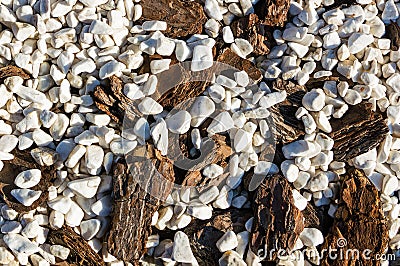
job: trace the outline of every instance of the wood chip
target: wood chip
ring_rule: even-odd
[[[394,50],[398,50],[400,47],[400,27],[397,23],[393,22],[389,23],[391,24],[386,25],[386,32],[387,36],[391,39],[391,49]]]
[[[0,68],[0,79],[2,79],[13,76],[18,76],[24,79],[29,79],[30,77],[29,75],[25,73],[25,71],[20,68],[15,66],[10,65],[5,67]]]
[[[387,126],[387,120],[384,113],[374,112],[370,103],[364,101],[364,102],[354,106],[350,106],[349,109],[343,117],[339,119],[331,119],[330,121],[332,128],[332,132],[328,135],[335,141],[333,149],[335,160],[340,161],[346,161],[359,155],[365,153],[379,145],[384,139],[389,130]]]
[[[240,57],[230,49],[226,49],[218,56],[217,61],[228,65],[232,67],[241,71],[243,70],[246,71],[250,78],[255,82],[259,82],[262,78],[262,74],[260,70],[251,62],[248,60],[244,59]]]
[[[284,26],[287,19],[287,15],[290,5],[290,0],[260,0],[254,7],[255,12],[258,16],[262,23],[268,26]]]
[[[250,248],[256,255],[261,248],[268,254],[271,249],[280,250],[291,250],[294,246],[297,239],[304,228],[303,216],[300,210],[294,206],[292,194],[292,188],[288,181],[280,174],[276,174],[264,180],[262,184],[256,189],[254,200],[254,219],[250,241]],[[268,259],[275,260],[274,256]],[[265,251],[265,247],[267,247],[268,251]]]
[[[87,243],[81,236],[74,232],[72,228],[64,225],[61,229],[55,230],[50,228],[49,233],[47,238],[50,243],[54,245],[61,245],[70,249],[70,253],[66,261],[70,265],[104,266],[106,265],[103,260]]]
[[[13,154],[15,159],[8,161],[4,161],[4,166],[0,174],[0,196],[9,207],[15,210],[20,213],[25,213],[35,209],[43,204],[48,198],[48,188],[56,178],[56,169],[53,167],[47,167],[41,166],[35,162],[31,156],[29,151],[19,151],[18,149],[14,149]],[[17,188],[14,183],[14,180],[17,174],[21,172],[30,169],[37,169],[41,170],[42,176],[39,183],[30,189],[37,191],[42,191],[42,193],[38,199],[29,206],[25,206],[18,202],[11,194],[11,190]]]
[[[304,125],[301,120],[299,120],[294,116],[297,110],[302,104],[301,102],[303,97],[307,91],[305,87],[294,83],[290,81],[286,81],[281,79],[277,79],[273,84],[272,88],[276,91],[280,91],[285,90],[287,93],[287,97],[285,101],[274,106],[269,109],[271,113],[274,123],[275,136],[278,142],[282,142],[284,144],[294,141],[301,137],[305,134],[304,129]]]
[[[203,10],[203,6],[195,1],[169,0],[150,0],[139,3],[143,7],[142,21],[151,20],[158,20],[167,22],[168,27],[166,31],[162,33],[171,38],[185,37],[194,34],[201,34],[203,30],[203,25],[207,20]]]
[[[199,265],[210,266],[218,265],[218,261],[221,255],[215,244],[220,237],[228,230],[232,230],[236,233],[238,233],[246,230],[244,225],[247,220],[253,216],[249,209],[228,209],[226,210],[214,210],[212,218],[208,220],[204,221],[196,219],[183,230],[189,237],[191,244],[191,249],[199,264]]]
[[[340,260],[329,260],[329,258],[324,258],[322,265],[339,265],[343,266],[352,265],[381,265],[379,260],[374,260],[375,256],[385,254],[389,239],[388,234],[388,222],[383,213],[380,195],[376,188],[362,171],[353,168],[348,170],[341,187],[340,200],[340,204],[335,216],[335,221],[330,233],[325,239],[322,249],[337,249],[336,254],[348,254],[347,251],[357,249],[361,254],[359,259],[351,257],[351,253]],[[368,248],[371,252],[367,254],[371,259],[369,260],[362,257],[362,252]],[[338,246],[339,239],[345,239],[347,244],[343,247]]]
[[[165,199],[170,193],[172,187],[166,187],[157,180],[157,173],[153,172],[142,173],[144,169],[137,163],[128,166],[124,160],[119,160],[114,167],[114,176],[113,180],[114,186],[113,192],[114,196],[113,212],[110,233],[107,240],[108,248],[110,253],[120,260],[129,261],[135,265],[139,265],[139,260],[146,251],[145,244],[149,235],[151,235],[151,223],[152,217],[161,203],[160,199]],[[158,172],[166,179],[172,182],[174,181],[174,174],[172,162],[166,158],[161,156],[159,152],[150,145],[147,146],[148,158],[147,163],[155,165]],[[136,156],[143,152],[144,146],[143,149],[138,148],[132,156]],[[146,185],[150,194],[145,191],[141,186]],[[132,162],[135,159],[127,157],[128,162]],[[137,182],[138,177],[142,184],[140,186]],[[159,195],[157,199],[150,195]]]
[[[261,22],[256,14],[251,14],[235,21],[231,24],[231,28],[235,38],[241,38],[245,39],[250,42],[254,49],[253,53],[256,55],[264,55],[269,53],[272,43],[273,38],[271,28],[261,23]]]

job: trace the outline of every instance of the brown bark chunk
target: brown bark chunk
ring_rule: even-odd
[[[297,110],[302,104],[301,102],[303,97],[307,90],[304,86],[298,85],[290,81],[286,81],[281,79],[277,79],[273,84],[273,89],[277,91],[285,90],[287,92],[287,96],[286,100],[274,106],[269,109],[271,113],[273,120],[275,124],[274,126],[275,136],[278,142],[285,144],[293,141],[305,134],[304,129],[304,125],[301,120],[299,120],[294,116]]]
[[[15,66],[10,65],[5,67],[0,68],[0,79],[4,79],[5,78],[14,76],[18,76],[24,79],[29,79],[30,77],[29,75],[25,73],[22,69]]]
[[[69,226],[64,226],[60,229],[54,230],[50,228],[49,233],[47,238],[50,243],[64,246],[70,249],[70,253],[66,261],[70,265],[76,265],[99,266],[106,265],[103,260],[87,243],[81,236],[74,232]]]
[[[329,134],[331,138],[335,141],[333,149],[336,161],[346,161],[359,155],[365,153],[379,145],[384,139],[389,130],[387,126],[387,121],[383,114],[379,112],[374,112],[371,108],[371,103],[363,102],[357,105],[353,106],[352,105],[343,117],[339,119],[331,119],[330,121],[332,128],[332,133]]]
[[[16,149],[12,152],[14,156],[14,159],[9,161],[4,161],[4,166],[0,174],[0,196],[5,202],[11,208],[21,213],[25,213],[30,211],[36,208],[44,203],[48,197],[48,188],[55,179],[56,177],[56,171],[53,167],[41,166],[35,162],[28,151],[20,151]],[[16,176],[21,172],[30,169],[37,169],[41,170],[42,176],[39,183],[30,189],[37,191],[42,191],[42,193],[38,199],[29,206],[25,206],[18,202],[10,193],[12,189],[19,188],[14,185],[14,180]]]
[[[140,4],[143,9],[142,21],[151,20],[158,20],[167,22],[168,27],[166,31],[162,33],[171,38],[185,37],[194,34],[200,34],[203,30],[203,25],[207,19],[204,13],[202,5],[193,1],[171,0],[156,0],[152,1],[142,1]]]
[[[254,7],[255,12],[258,16],[262,23],[268,26],[284,26],[287,19],[287,15],[290,5],[290,0],[260,0]]]
[[[112,219],[110,233],[107,240],[109,252],[119,259],[131,262],[139,266],[139,260],[146,251],[145,244],[149,235],[151,234],[151,219],[161,203],[159,199],[153,197],[142,188],[133,177],[141,179],[141,185],[146,184],[147,188],[160,196],[159,198],[164,198],[171,192],[171,187],[166,187],[162,185],[155,179],[156,173],[144,173],[140,171],[144,168],[135,166],[129,167],[124,160],[119,160],[114,167],[114,176],[113,180],[114,186],[113,192],[114,198]],[[149,144],[147,148],[148,156],[147,163],[155,165],[159,173],[165,178],[172,182],[174,181],[173,164],[166,158],[161,156],[158,151],[153,149]],[[140,148],[136,152],[141,153]]]
[[[257,15],[255,14],[251,14],[235,21],[231,24],[232,32],[236,38],[241,38],[245,39],[251,43],[254,49],[253,53],[257,55],[264,55],[269,53],[271,46],[271,40],[273,40],[271,29],[265,25],[261,23]]]
[[[218,239],[228,230],[233,230],[236,234],[245,230],[244,223],[253,215],[249,209],[228,209],[226,210],[214,210],[212,218],[208,220],[204,221],[196,219],[183,230],[188,236],[191,243],[191,249],[199,264],[199,265],[210,266],[218,265],[218,260],[222,255],[215,245]]]
[[[261,248],[267,255],[271,249],[280,250],[292,250],[298,237],[304,228],[303,216],[300,210],[294,206],[292,194],[292,188],[288,181],[281,174],[279,174],[266,178],[256,191],[254,201],[254,219],[252,231],[250,238],[250,247],[256,255]],[[268,250],[264,250],[265,246]]]
[[[254,82],[259,82],[262,78],[262,74],[260,70],[251,62],[248,60],[244,59],[240,57],[230,49],[228,48],[223,51],[221,55],[219,55],[217,61],[228,65],[241,71],[246,71],[249,76]]]
[[[400,27],[397,23],[393,22],[392,22],[386,26],[386,31],[388,36],[391,40],[391,49],[394,50],[398,50],[400,46]]]
[[[347,173],[342,184],[339,207],[335,215],[335,221],[330,233],[325,239],[322,249],[338,249],[336,254],[345,254],[350,249],[357,249],[360,253],[360,258],[352,257],[351,254],[340,259],[330,260],[326,257],[321,265],[344,265],[380,265],[380,261],[372,259],[377,255],[385,254],[385,250],[389,242],[387,220],[384,215],[382,209],[382,204],[380,199],[380,195],[377,189],[365,175],[363,171],[352,168]],[[362,258],[362,252],[368,248],[372,252],[368,254],[371,259]],[[341,238],[345,239],[348,243],[343,247],[339,247],[337,241]]]

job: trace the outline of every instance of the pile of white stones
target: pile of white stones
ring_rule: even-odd
[[[384,1],[357,0],[357,4],[344,8],[324,10],[335,2],[331,0],[292,1],[290,9],[291,20],[282,31],[276,30],[273,35],[277,44],[266,57],[248,58],[254,49],[248,41],[233,36],[230,24],[235,18],[254,13],[255,0],[204,0],[204,9],[208,19],[204,26],[206,34],[194,35],[185,41],[168,38],[162,33],[169,26],[164,21],[147,21],[137,26],[142,13],[140,0],[91,1],[5,0],[0,3],[0,66],[13,63],[33,76],[27,80],[17,77],[6,78],[0,88],[0,168],[13,157],[11,151],[32,149],[31,154],[40,165],[52,166],[57,169],[57,179],[50,188],[46,206],[21,215],[1,202],[0,228],[1,232],[0,264],[15,265],[51,265],[58,258],[65,261],[70,251],[64,246],[47,244],[48,225],[55,229],[70,225],[110,265],[125,265],[110,254],[102,240],[110,224],[112,178],[110,174],[112,162],[151,138],[163,155],[168,153],[168,133],[183,134],[193,127],[191,135],[195,153],[203,146],[198,128],[209,116],[214,120],[207,129],[210,135],[225,132],[229,134],[234,154],[230,159],[226,181],[220,186],[212,186],[200,192],[194,189],[175,190],[161,209],[154,215],[152,224],[161,231],[166,228],[177,230],[185,227],[194,219],[209,220],[214,209],[249,208],[248,192],[240,187],[244,173],[254,167],[255,174],[264,175],[278,172],[279,166],[257,159],[270,137],[268,108],[284,100],[286,92],[272,92],[264,82],[252,85],[245,71],[236,72],[233,79],[219,74],[203,95],[199,96],[190,110],[182,110],[171,115],[152,99],[158,84],[157,74],[169,69],[171,59],[153,60],[150,65],[151,72],[140,75],[134,72],[144,64],[144,54],[166,56],[175,55],[179,62],[192,60],[191,70],[198,71],[210,68],[213,60],[212,49],[219,34],[235,53],[256,63],[267,80],[292,79],[302,86],[312,77],[331,76],[334,70],[357,84],[351,88],[347,82],[326,81],[323,87],[309,90],[295,116],[304,123],[307,133],[304,139],[284,146],[283,152],[286,159],[279,167],[292,186],[295,206],[302,211],[311,200],[316,206],[329,205],[329,214],[333,216],[337,207],[338,182],[346,163],[335,161],[332,150],[334,142],[326,134],[331,132],[330,118],[341,118],[347,111],[349,105],[355,105],[364,100],[388,114],[390,134],[378,148],[354,159],[350,163],[364,171],[382,193],[385,214],[390,220],[390,248],[400,249],[399,189],[400,164],[400,71],[400,51],[390,51],[390,40],[382,38],[385,32],[385,24],[398,20],[400,6],[392,0]],[[90,95],[94,88],[113,74],[124,80],[123,92],[128,98],[139,101],[139,112],[156,118],[151,124],[144,118],[139,119],[132,131],[122,132],[111,119],[96,108]],[[215,245],[222,254],[219,265],[260,265],[260,257],[247,249],[252,223],[253,217],[246,224],[246,232],[227,231]],[[186,234],[178,230],[173,240],[150,236],[147,242],[148,255],[159,258],[168,266],[177,263],[197,265]],[[43,177],[39,169],[30,169],[17,174],[14,183],[18,187],[10,192],[22,205],[31,206],[43,193],[32,189]],[[302,254],[299,249],[315,250],[323,241],[323,235],[317,228],[305,228],[292,252]],[[212,180],[225,173],[223,168],[214,164],[202,169],[202,175]],[[286,265],[305,265],[303,260],[287,261],[280,262]],[[313,256],[306,258],[316,264],[320,258]]]

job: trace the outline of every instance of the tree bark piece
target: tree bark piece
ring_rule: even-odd
[[[259,82],[262,78],[262,74],[260,70],[250,61],[246,59],[244,59],[240,57],[230,49],[228,48],[227,48],[218,56],[217,61],[228,65],[241,71],[246,71],[250,78],[255,82]]]
[[[305,87],[300,85],[295,84],[290,81],[286,81],[281,79],[277,79],[273,84],[273,89],[277,91],[281,91],[283,90],[287,92],[287,96],[286,100],[270,108],[269,109],[271,113],[273,120],[275,124],[273,129],[275,134],[276,140],[285,144],[293,141],[297,139],[305,134],[304,130],[304,126],[303,122],[295,117],[295,114],[298,108],[302,106],[301,102],[303,97],[307,91]]]
[[[321,265],[345,266],[348,265],[381,265],[379,260],[374,260],[375,255],[379,255],[384,254],[389,241],[387,220],[384,215],[382,209],[382,205],[379,192],[362,171],[352,168],[347,173],[342,184],[339,207],[335,215],[335,221],[330,233],[325,239],[322,249],[337,249],[336,254],[347,254],[346,252],[351,249],[357,249],[360,253],[360,258],[356,257],[352,258],[351,254],[340,259],[332,260],[326,257]],[[371,259],[362,258],[362,252],[368,248],[372,252],[367,254]]]
[[[201,34],[203,30],[203,25],[207,20],[203,10],[203,6],[195,1],[169,0],[150,0],[139,3],[143,9],[142,20],[158,20],[167,22],[168,28],[162,33],[171,38],[185,37],[194,34]]]
[[[0,79],[2,79],[13,76],[18,76],[24,79],[29,79],[30,77],[29,75],[25,73],[22,69],[15,66],[10,65],[5,67],[0,68]]]
[[[35,162],[28,151],[20,151],[16,149],[12,152],[14,156],[14,159],[9,161],[4,161],[4,166],[0,174],[0,196],[9,207],[21,213],[25,213],[30,211],[36,208],[44,203],[48,197],[48,188],[51,184],[56,178],[56,171],[53,167],[41,166]],[[14,180],[16,176],[21,172],[30,169],[37,169],[41,170],[41,174],[42,176],[39,183],[35,186],[30,189],[43,192],[42,193],[39,198],[29,206],[25,206],[18,202],[10,193],[12,189],[19,188],[14,185]]]
[[[110,253],[119,259],[132,262],[135,265],[139,265],[139,260],[146,251],[145,244],[149,235],[151,234],[151,223],[152,217],[161,203],[160,198],[166,197],[171,192],[171,187],[167,187],[160,183],[156,178],[157,172],[152,172],[144,173],[142,167],[136,163],[129,167],[123,159],[115,163],[113,180],[114,186],[113,192],[114,196],[114,202],[110,234],[107,239],[108,249]],[[174,181],[173,163],[166,158],[161,156],[157,150],[148,145],[147,149],[148,155],[147,163],[155,165],[158,172],[165,178],[172,182]],[[142,186],[145,185],[153,193],[148,193]],[[140,178],[141,186],[137,182],[137,178]],[[153,197],[154,193],[158,194],[158,198]],[[136,152],[141,153],[140,149]],[[131,158],[126,160],[133,160]]]
[[[332,133],[329,134],[331,138],[335,141],[333,149],[336,161],[346,161],[359,155],[365,153],[379,145],[384,139],[389,130],[387,126],[387,120],[382,113],[373,111],[369,102],[363,102],[357,105],[353,106],[352,105],[343,117],[339,119],[331,119],[330,121],[332,128]]]
[[[64,226],[60,229],[54,230],[50,228],[49,233],[47,239],[52,245],[56,244],[64,246],[70,249],[70,253],[66,261],[70,265],[104,266],[106,265],[103,260],[87,243],[81,236],[74,232],[69,226]]]
[[[265,179],[261,185],[256,189],[254,200],[254,218],[252,232],[250,238],[250,247],[256,255],[260,249],[269,254],[273,248],[277,251],[281,249],[286,250],[292,250],[298,237],[304,228],[303,215],[300,210],[294,206],[292,194],[292,188],[288,181],[281,174],[277,174]],[[267,259],[276,259],[273,257]]]
[[[283,27],[287,19],[287,15],[290,5],[290,0],[260,0],[254,7],[255,12],[258,16],[262,23],[268,26],[278,26]]]
[[[251,43],[254,48],[253,53],[257,55],[264,55],[269,53],[271,46],[271,40],[273,40],[271,28],[261,23],[261,22],[256,14],[251,14],[235,21],[231,24],[232,32],[236,38],[241,38],[245,39]]]
[[[400,46],[400,27],[397,23],[393,22],[392,22],[386,26],[386,29],[387,35],[391,40],[391,49],[394,50],[398,50]]]
[[[215,245],[218,239],[228,230],[232,230],[236,233],[238,233],[246,230],[244,226],[247,220],[252,217],[251,211],[247,209],[229,209],[225,210],[214,210],[212,218],[208,220],[204,221],[196,219],[183,230],[189,237],[191,244],[191,249],[199,264],[199,265],[210,266],[218,265],[218,260],[222,255]]]

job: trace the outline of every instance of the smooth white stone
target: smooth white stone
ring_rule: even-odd
[[[252,142],[252,135],[248,132],[242,129],[239,129],[236,133],[234,139],[234,147],[236,152],[240,152],[247,148]]]
[[[228,112],[222,112],[215,117],[207,129],[207,130],[210,134],[214,134],[223,132],[228,130],[234,127],[234,122],[232,118]]]
[[[237,247],[238,243],[238,241],[236,235],[233,231],[227,231],[216,243],[216,245],[219,251],[222,252],[229,251],[227,250],[232,250]]]
[[[329,181],[328,177],[327,176],[324,172],[322,172],[317,175],[313,177],[311,177],[307,185],[309,188],[311,192],[315,192],[324,190],[328,187]]]
[[[15,189],[11,190],[11,195],[15,197],[19,202],[25,206],[31,206],[33,202],[35,202],[40,196],[42,192],[40,191],[36,191],[28,189],[22,188],[24,189]]]
[[[98,175],[93,177],[89,177],[75,180],[68,182],[68,187],[80,196],[87,198],[91,198],[95,196],[96,194],[101,181],[101,179]]]
[[[299,156],[303,156],[307,155],[312,148],[311,143],[307,141],[301,140],[299,140],[283,146],[282,151],[286,159],[294,159],[294,158]]]
[[[355,54],[363,50],[364,49],[374,41],[374,39],[372,35],[365,34],[361,33],[354,33],[349,37],[348,44],[349,51],[351,54]]]
[[[41,176],[41,171],[38,169],[31,169],[22,172],[18,174],[14,181],[14,184],[19,187],[22,188],[30,188],[36,185],[40,182]]]
[[[112,60],[102,66],[99,71],[99,78],[101,79],[105,79],[113,75],[115,75],[121,72],[125,67],[125,65],[115,60]]]
[[[311,91],[306,93],[303,98],[302,101],[303,106],[308,110],[311,111],[320,111],[325,105],[325,94],[322,89],[312,89]]]
[[[72,74],[77,76],[82,73],[91,73],[96,70],[96,66],[95,62],[91,59],[84,59],[74,64],[71,68],[71,72]]]
[[[1,227],[1,233],[5,234],[14,233],[20,233],[22,229],[22,225],[19,222],[15,221],[6,221]]]
[[[152,60],[150,64],[151,73],[154,74],[156,74],[160,73],[169,69],[169,66],[171,62],[171,59],[162,59],[160,60]]]
[[[210,165],[205,166],[202,172],[204,176],[209,178],[212,179],[213,179],[223,174],[223,168],[220,166],[216,164],[210,164]]]
[[[360,103],[361,103],[362,99],[361,95],[356,91],[352,89],[348,89],[350,90],[347,90],[346,94],[343,99],[349,104],[352,105],[356,105]]]
[[[234,44],[232,44],[231,49],[235,52],[240,56],[244,58],[246,58],[249,54],[253,52],[254,48],[252,46],[247,40],[239,38],[236,38]]]
[[[400,75],[399,73],[395,73],[389,77],[386,81],[386,84],[390,86],[394,91],[399,92],[400,92]]]
[[[150,133],[157,149],[160,150],[162,155],[166,155],[167,154],[168,146],[168,134],[167,125],[165,121],[161,118],[156,120],[156,124],[151,128]]]
[[[145,21],[142,25],[144,31],[165,31],[167,28],[167,23],[163,21],[158,21],[154,20],[152,21]]]
[[[98,232],[100,229],[101,225],[101,221],[98,219],[89,219],[91,220],[82,221],[79,227],[82,237],[86,240],[90,240],[95,237]]]
[[[290,182],[295,182],[299,175],[299,168],[295,165],[293,160],[285,160],[281,165],[281,170],[286,179]]]
[[[153,115],[161,113],[163,111],[163,107],[154,100],[152,98],[146,97],[145,97],[138,106],[139,111],[145,115]]]
[[[50,253],[59,258],[62,260],[66,260],[68,258],[70,251],[70,249],[60,245],[52,245],[50,248]]]
[[[108,195],[103,197],[97,201],[92,205],[91,209],[96,215],[101,216],[107,216],[111,213],[112,207],[112,201],[110,196]]]
[[[309,4],[310,5],[306,5],[303,10],[299,13],[298,18],[307,25],[310,25],[316,22],[319,18],[319,17],[316,10]]]
[[[72,204],[72,200],[68,197],[62,196],[58,196],[58,197],[50,201],[48,201],[48,206],[52,209],[57,211],[63,214],[66,214],[69,210],[70,209]]]
[[[219,33],[220,25],[215,19],[209,19],[204,25],[205,30],[208,35],[213,38],[215,38],[217,37]]]
[[[32,220],[34,221],[29,222],[24,228],[21,233],[23,236],[32,239],[30,238],[35,238],[38,234],[38,230],[40,230],[40,226],[37,220]]]
[[[19,253],[23,253],[29,256],[30,255],[38,252],[39,251],[39,247],[28,239],[28,238],[22,236],[18,234],[10,233],[12,234],[8,234],[4,235],[3,239],[5,243],[11,251]]]
[[[398,185],[398,180],[396,176],[392,175],[385,175],[384,179],[383,177],[382,189],[382,193],[385,195],[391,195],[397,189]]]
[[[102,21],[98,20],[93,20],[91,23],[89,30],[89,32],[93,34],[97,34],[108,35],[113,34],[113,29],[106,23]]]
[[[304,210],[307,206],[308,201],[302,196],[298,190],[292,190],[293,200],[294,198],[294,204],[300,211]]]
[[[213,208],[208,206],[189,206],[187,209],[187,213],[192,216],[201,220],[206,220],[211,218],[212,216],[212,214]]]
[[[290,27],[292,28],[287,28],[283,31],[282,38],[287,41],[298,42],[302,41],[304,38],[307,32],[307,28],[305,27],[298,27],[300,28],[294,27]]]
[[[167,116],[165,120],[168,128],[171,132],[178,134],[182,134],[186,133],[189,129],[190,128],[191,116],[187,111],[181,110],[171,116]]]
[[[194,47],[193,52],[193,56],[191,64],[191,70],[197,72],[197,71],[201,71],[210,68],[213,64],[213,60],[212,47],[211,47],[204,45],[198,45]],[[209,1],[216,1],[214,0],[206,0]]]
[[[299,237],[305,246],[310,247],[315,247],[323,243],[324,242],[324,238],[323,235],[320,230],[319,230],[315,228],[304,228],[303,232],[301,233]]]
[[[386,21],[395,20],[399,17],[399,12],[397,7],[393,0],[389,0],[385,2],[385,7],[382,13],[382,20]]]
[[[50,214],[49,221],[51,226],[57,229],[60,229],[64,224],[64,215],[60,212],[53,210]]]
[[[219,8],[219,6],[217,0],[206,0],[205,3],[204,10],[207,15],[211,18],[216,19],[214,20],[220,21],[224,18],[223,17]]]
[[[206,205],[206,204],[210,203],[215,200],[218,196],[219,195],[219,191],[218,187],[214,186],[211,186],[210,188],[204,191],[200,194],[199,199],[202,203]]]
[[[179,231],[175,233],[172,252],[172,256],[173,260],[182,263],[187,263],[193,265],[197,265],[197,262],[191,250],[190,244],[188,236],[184,233],[180,231]]]
[[[192,51],[185,41],[179,40],[174,41],[176,42],[175,54],[178,61],[182,62],[186,60],[192,56]]]
[[[235,40],[231,29],[230,26],[226,26],[222,28],[222,30],[223,38],[224,42],[229,44],[234,42],[234,40]]]

